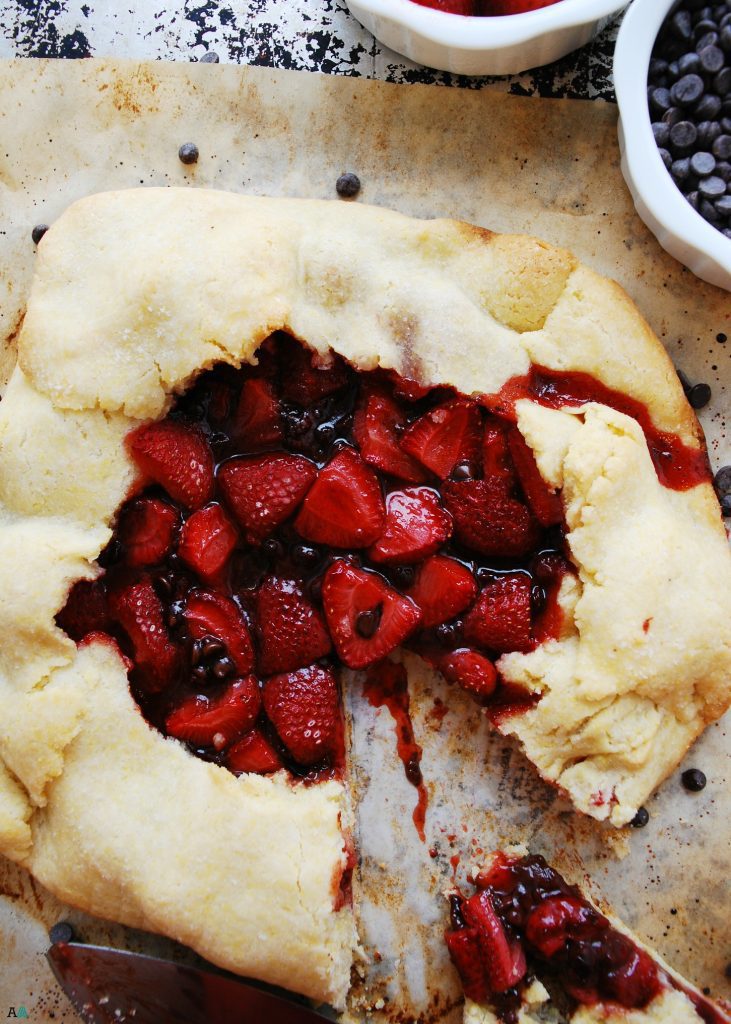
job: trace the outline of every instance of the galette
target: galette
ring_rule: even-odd
[[[422,221],[355,204],[257,198],[194,190],[142,189],[93,196],[72,206],[43,237],[18,347],[18,362],[0,405],[0,852],[19,862],[60,898],[91,913],[174,937],[222,966],[342,1007],[357,943],[352,907],[353,848],[346,728],[340,702],[341,670],[387,671],[389,655],[407,648],[473,696],[498,732],[514,738],[538,772],[586,815],[624,826],[731,699],[731,559],[699,426],[663,347],[621,289],[545,243],[446,220]]]

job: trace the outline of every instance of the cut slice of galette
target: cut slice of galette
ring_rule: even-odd
[[[568,883],[542,856],[529,854],[523,847],[495,853],[485,867],[473,876],[473,891],[469,895],[456,889],[449,894],[451,922],[444,939],[465,991],[464,1024],[539,1024],[545,1022],[576,1024],[699,1024],[730,1024],[729,1008],[715,1003],[676,972],[616,918],[601,912],[576,886]]]
[[[219,193],[153,189],[91,197],[72,207],[44,237],[19,343],[18,362],[0,408],[0,848],[66,901],[102,916],[172,936],[221,965],[342,1006],[356,943],[350,885],[354,863],[339,668],[371,670],[398,647],[410,648],[475,697],[499,731],[515,736],[540,772],[587,814],[624,825],[728,700],[731,663],[731,563],[700,430],[666,354],[623,292],[560,251],[528,238],[500,236],[450,220],[426,222],[355,205],[247,198]]]

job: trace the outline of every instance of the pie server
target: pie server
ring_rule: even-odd
[[[47,957],[56,979],[86,1024],[234,1024],[320,1024],[335,1019],[265,987],[227,975],[129,951],[72,942],[55,942],[48,951]]]

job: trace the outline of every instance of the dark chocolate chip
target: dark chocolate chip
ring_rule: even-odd
[[[706,177],[714,172],[716,165],[716,159],[710,152],[701,151],[693,154],[690,160],[690,167],[693,173],[700,177]]]
[[[74,941],[75,937],[75,932],[73,927],[69,922],[61,921],[53,925],[49,932],[49,938],[52,943],[66,943]]]
[[[677,151],[682,151],[690,149],[695,143],[697,139],[697,128],[690,120],[682,120],[672,126],[670,130],[670,138],[672,146]]]
[[[722,101],[719,96],[712,93],[706,93],[699,101],[694,109],[694,116],[697,122],[706,120],[713,121],[719,114],[721,110]]]
[[[724,518],[731,517],[731,493],[724,494],[720,501],[721,513]],[[731,238],[731,231],[729,234]]]
[[[365,639],[369,639],[373,637],[379,626],[383,608],[382,604],[378,604],[375,608],[362,611],[356,616],[355,629],[359,636]]]
[[[719,134],[713,143],[711,151],[716,158],[722,160],[728,160],[731,156],[731,135],[727,134]]]
[[[709,199],[714,199],[723,195],[726,191],[726,182],[720,177],[716,175],[711,175],[700,180],[698,186],[699,193]]]
[[[723,50],[716,45],[708,45],[698,51],[702,69],[707,73],[714,75],[721,70],[725,62],[725,56]]]
[[[212,51],[208,51],[201,57],[201,62],[206,63],[219,63],[220,58],[216,52]]]
[[[691,407],[695,409],[700,409],[705,407],[711,400],[711,387],[706,383],[699,383],[691,388],[688,398]]]
[[[357,195],[361,188],[361,182],[358,176],[350,171],[339,176],[336,182],[336,191],[338,195],[344,198],[351,198]]]
[[[671,88],[670,93],[670,98],[672,103],[683,107],[688,107],[694,105],[704,92],[704,85],[703,80],[698,74],[688,74],[679,79]]]
[[[685,789],[692,792],[699,792],[705,788],[707,781],[705,774],[701,771],[697,769],[687,769],[682,773],[681,778],[682,783]]]
[[[179,159],[183,164],[190,165],[197,163],[199,156],[199,151],[197,146],[193,142],[188,142],[181,145],[178,152]]]
[[[690,171],[690,158],[684,157],[673,162],[670,169],[671,175],[676,182],[681,182],[688,178]]]
[[[651,125],[656,145],[660,148],[663,148],[667,146],[670,138],[670,126],[663,122],[655,122]]]
[[[663,87],[659,87],[652,90],[650,98],[650,104],[652,108],[662,114],[666,111],[673,105],[669,90]]]
[[[645,807],[640,807],[631,821],[630,826],[634,828],[641,828],[646,826],[649,821],[649,814]]]
[[[49,224],[42,223],[35,226],[32,230],[32,240],[35,245],[37,245],[49,228]]]

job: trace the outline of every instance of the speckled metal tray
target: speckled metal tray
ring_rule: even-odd
[[[364,183],[361,200],[424,216],[454,216],[502,231],[527,231],[574,250],[583,261],[624,284],[688,378],[712,384],[713,403],[701,413],[715,467],[731,460],[728,389],[731,384],[731,304],[727,294],[701,283],[660,249],[635,214],[619,173],[615,108],[601,102],[549,101],[421,86],[406,88],[359,80],[222,66],[37,61],[0,64],[0,340],[0,380],[12,365],[13,345],[33,267],[32,225],[53,220],[74,198],[101,189],[146,185],[185,184],[278,195],[334,197],[334,181],[343,170],[357,171]],[[477,707],[416,661],[409,662],[412,714],[429,796],[425,844],[416,835],[411,816],[416,796],[398,760],[391,714],[364,701],[358,676],[345,680],[346,700],[353,717],[353,771],[358,797],[358,840],[362,859],[360,921],[365,954],[352,1020],[456,1024],[460,1017],[458,987],[440,939],[444,925],[443,888],[488,850],[505,842],[526,841],[612,907],[692,980],[719,995],[731,996],[724,969],[729,952],[727,899],[729,796],[729,754],[724,722],[710,728],[685,763],[705,770],[710,782],[701,794],[687,794],[675,772],[650,803],[647,828],[617,835],[573,814],[504,741],[490,733]],[[11,1006],[26,1006],[30,1021],[73,1021],[43,962],[47,926],[69,916],[86,939],[190,957],[174,944],[67,911],[19,868],[0,860],[0,1020]],[[201,161],[188,169],[176,158],[179,144],[196,141]]]

